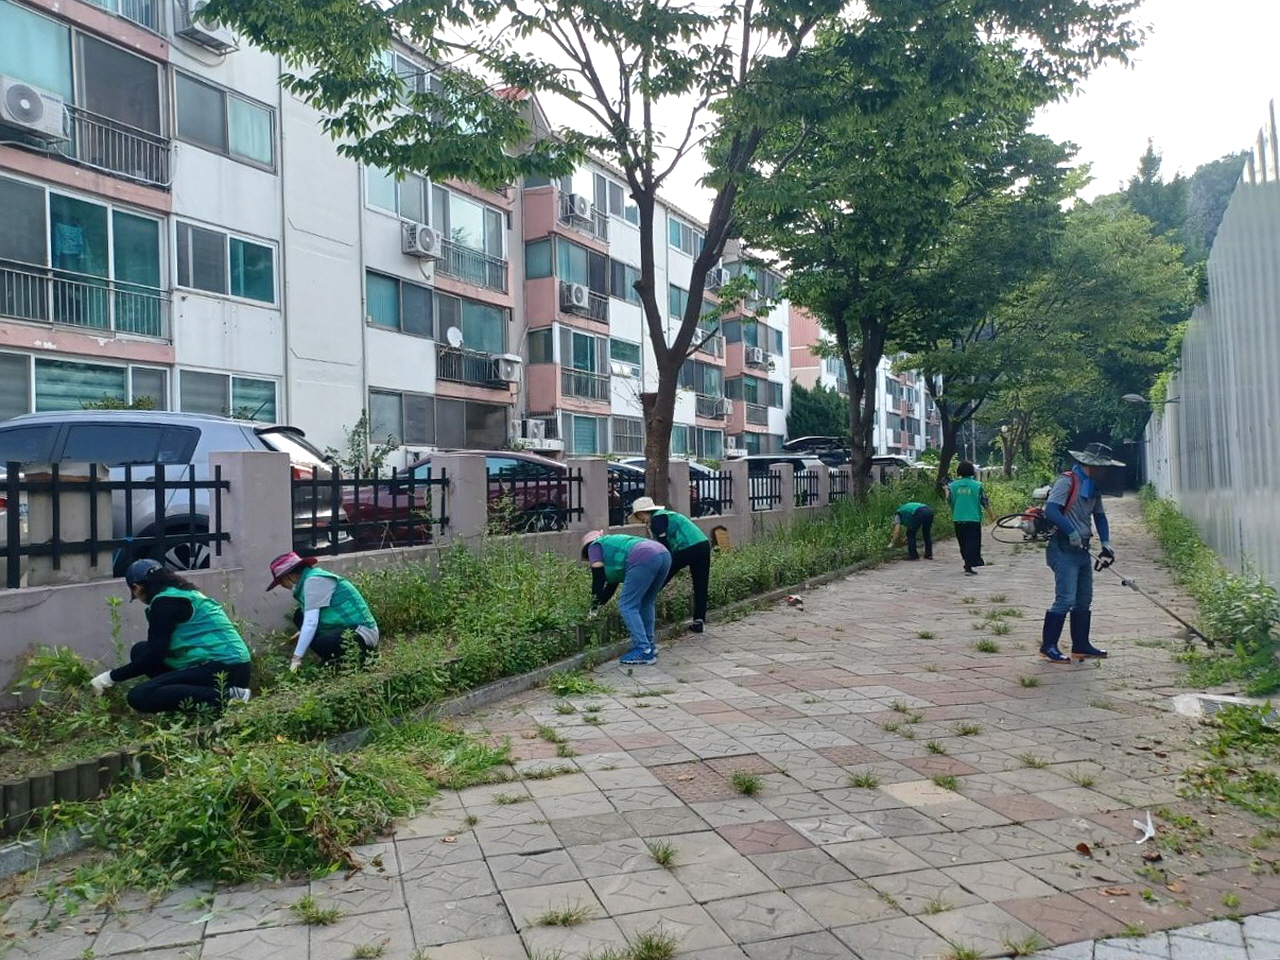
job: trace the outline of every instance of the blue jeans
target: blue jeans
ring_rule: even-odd
[[[1060,543],[1056,534],[1046,545],[1046,563],[1055,575],[1055,598],[1048,612],[1066,615],[1073,610],[1090,611],[1093,595],[1093,560],[1088,550],[1083,548],[1075,548],[1066,543]]]
[[[671,553],[664,551],[634,563],[627,564],[618,602],[621,617],[632,638],[632,652],[652,657],[656,653],[655,632],[656,610],[656,600],[665,583],[672,562]]]

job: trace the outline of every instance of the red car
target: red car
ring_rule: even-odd
[[[487,501],[492,533],[539,532],[565,529],[570,511],[570,483],[567,468],[557,461],[524,452],[459,450],[440,452],[485,457],[488,480]],[[344,491],[342,506],[354,541],[366,545],[397,546],[430,542],[432,538],[432,499],[433,457],[427,455],[391,478],[384,478]],[[449,497],[466,496],[468,491],[450,490]]]

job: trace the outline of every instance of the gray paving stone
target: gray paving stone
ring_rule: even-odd
[[[830,933],[824,932],[806,934],[753,943],[746,946],[746,951],[751,960],[859,960],[853,952]]]
[[[787,821],[791,827],[815,844],[826,845],[856,840],[863,840],[882,836],[876,828],[863,822],[862,816],[842,813]]]
[[[585,878],[612,875],[635,869],[647,869],[653,860],[645,840],[633,837],[601,843],[568,847],[567,851],[581,876]]]
[[[1062,945],[1052,949],[1036,952],[1028,956],[1033,960],[1093,960],[1094,952],[1094,941],[1083,941],[1070,944]]]
[[[498,891],[581,879],[582,874],[567,851],[559,849],[539,853],[503,855],[490,858],[488,864]]]
[[[491,874],[491,865],[483,860],[475,860],[443,865],[401,881],[407,905],[412,909],[422,900],[462,899],[496,893],[498,888]]]
[[[836,928],[830,931],[862,960],[938,960],[954,953],[950,945],[932,930],[911,916]]]
[[[305,926],[289,926],[268,928],[224,934],[205,938],[200,955],[200,960],[287,960],[300,960],[309,956],[310,929]]]
[[[1136,938],[1115,938],[1097,941],[1094,946],[1094,960],[1150,960],[1154,958],[1161,960],[1169,960],[1170,950],[1167,933],[1162,931],[1147,936]]]
[[[692,897],[671,871],[661,868],[593,878],[589,882],[608,914],[616,917],[624,914],[693,903]]]
[[[528,955],[523,942],[518,935],[510,935],[457,942],[436,946],[424,951],[423,960],[527,960]]]
[[[584,911],[584,921],[604,919],[607,914],[591,887],[583,879],[568,882],[526,887],[504,891],[502,897],[508,912],[518,931],[541,924],[549,913],[557,911]]]
[[[410,915],[415,942],[420,946],[428,947],[453,942],[501,936],[515,932],[502,898],[497,895],[421,904]]]
[[[557,837],[565,847],[598,843],[635,836],[637,832],[624,815],[614,812],[607,812],[584,816],[576,816],[551,819],[550,824]]]
[[[412,960],[415,949],[408,911],[399,910],[367,914],[347,918],[329,927],[311,927],[310,960],[347,960],[356,956],[359,948],[380,950],[379,960]]]
[[[204,932],[209,936],[267,926],[277,926],[302,923],[301,919],[290,909],[308,890],[307,885],[285,886],[256,885],[247,889],[238,889],[215,893]]]
[[[102,956],[126,953],[148,948],[165,947],[198,943],[202,938],[205,922],[198,913],[194,919],[189,915],[180,917],[167,916],[159,911],[132,911],[113,915],[104,922],[93,946],[93,953]]]
[[[513,824],[493,827],[478,826],[474,832],[484,856],[489,858],[506,854],[529,853],[559,849],[562,845],[550,826],[543,824]]]
[[[629,941],[633,941],[638,934],[650,932],[665,934],[674,938],[678,945],[676,955],[696,957],[702,960],[713,951],[734,948],[733,942],[711,917],[703,906],[690,905],[629,914],[618,917],[617,922]]]
[[[920,915],[919,919],[949,943],[958,946],[976,947],[985,955],[996,955],[1010,952],[1010,944],[1044,944],[1043,940],[1035,930],[993,904],[985,903],[971,906],[964,906],[940,913]]]
[[[867,883],[859,879],[794,888],[788,891],[790,896],[825,927],[830,928],[852,924],[860,924],[902,917],[902,911]]]
[[[602,919],[570,927],[528,927],[520,933],[531,956],[564,957],[583,957],[593,954],[598,955],[610,950],[618,951],[626,947],[626,939],[618,923],[611,919]]]
[[[719,900],[704,904],[707,911],[725,932],[738,944],[815,932],[823,926],[809,914],[791,897],[781,892],[774,891]]]
[[[696,902],[701,903],[733,897],[775,891],[777,886],[763,874],[745,857],[735,857],[682,865],[678,863],[674,870],[675,876]]]
[[[816,884],[828,884],[852,879],[852,874],[819,847],[781,852],[750,855],[749,859],[782,890]]]
[[[857,877],[879,876],[885,874],[923,869],[928,866],[924,861],[888,837],[831,844],[825,847],[828,853],[845,866]]]

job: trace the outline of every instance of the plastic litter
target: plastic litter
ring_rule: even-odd
[[[1156,836],[1156,829],[1154,825],[1150,811],[1146,811],[1146,823],[1136,819],[1132,821],[1134,827],[1139,830],[1143,831],[1142,837],[1136,841],[1136,844],[1141,845]]]

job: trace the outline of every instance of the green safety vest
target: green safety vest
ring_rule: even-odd
[[[376,627],[376,622],[364,598],[348,580],[330,571],[314,566],[304,568],[292,592],[295,598],[305,610],[304,587],[307,580],[314,576],[324,577],[335,581],[333,594],[328,605],[320,609],[318,631],[324,632],[349,629],[359,626]]]
[[[905,522],[915,514],[918,509],[927,505],[917,502],[909,502],[899,507],[896,512],[901,521]]]
[[[692,520],[677,512],[665,509],[661,509],[653,512],[652,516],[665,516],[668,520],[668,538],[672,552],[680,550],[708,541],[708,537]]]
[[[229,664],[237,664],[250,661],[251,653],[219,603],[198,591],[169,587],[157,593],[151,602],[164,597],[173,597],[189,600],[193,611],[191,618],[174,629],[165,663],[175,671],[210,661]],[[146,610],[149,619],[150,603]]]
[[[949,484],[949,493],[953,520],[960,522],[982,522],[982,484],[974,478],[960,478]]]
[[[644,538],[619,534],[599,536],[594,542],[602,548],[605,577],[609,583],[617,584],[623,582],[627,557],[634,546],[639,543],[644,542]]]

